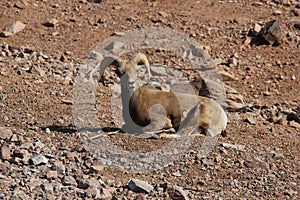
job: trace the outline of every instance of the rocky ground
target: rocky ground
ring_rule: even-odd
[[[82,0],[52,1],[39,0],[33,1],[0,1],[0,112],[0,199],[182,199],[298,199],[300,195],[300,156],[299,152],[300,140],[300,57],[300,0],[225,1],[195,0],[177,1],[148,1],[136,0],[86,1]],[[93,151],[83,144],[82,138],[75,126],[72,113],[72,97],[75,78],[81,65],[92,50],[105,39],[132,28],[167,27],[188,35],[202,45],[212,58],[220,61],[217,67],[222,73],[223,80],[227,87],[234,89],[243,100],[244,109],[227,110],[229,119],[226,137],[221,137],[207,157],[201,158],[198,153],[205,136],[196,137],[187,152],[173,163],[160,170],[135,173],[112,168],[100,163]],[[108,136],[110,140],[125,149],[134,152],[144,152],[158,149],[164,144],[169,144],[170,139],[137,139],[121,133]],[[117,128],[110,112],[111,88],[100,83],[97,88],[96,102],[104,109],[98,112],[99,123],[104,127]],[[257,43],[258,30],[271,20],[276,20],[280,26],[283,34],[279,44]],[[184,69],[184,61],[161,51],[149,51],[145,52],[152,61],[162,62],[166,65]]]

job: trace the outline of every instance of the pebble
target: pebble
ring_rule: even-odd
[[[149,193],[154,189],[154,187],[146,182],[138,179],[130,179],[127,184],[127,187],[134,192]]]

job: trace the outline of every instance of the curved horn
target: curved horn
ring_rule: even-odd
[[[147,58],[145,54],[141,53],[139,53],[135,54],[135,55],[131,57],[130,62],[136,64],[136,65],[140,64],[144,64],[146,66],[148,75],[148,82],[149,82],[152,75],[151,74],[150,70],[150,66]]]

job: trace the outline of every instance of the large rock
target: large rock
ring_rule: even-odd
[[[26,25],[23,23],[19,21],[16,21],[6,27],[4,31],[2,32],[1,32],[0,36],[3,37],[7,37],[12,36],[12,35],[21,31],[25,28]]]
[[[29,163],[33,165],[36,165],[47,164],[48,160],[45,156],[41,155],[36,155],[38,156],[35,156],[29,159]]]
[[[282,31],[280,26],[275,20],[271,20],[273,21],[268,22],[260,32],[259,35],[261,35],[266,41],[272,45],[277,45],[281,43],[282,43],[283,40],[285,35],[283,31]]]

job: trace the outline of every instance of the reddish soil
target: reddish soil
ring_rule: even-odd
[[[6,38],[0,37],[0,44],[8,43],[10,47],[9,53],[0,55],[0,91],[6,98],[0,101],[0,127],[7,127],[22,138],[21,142],[15,142],[10,139],[1,139],[0,145],[8,144],[12,151],[22,144],[33,143],[39,141],[46,145],[48,149],[35,152],[34,148],[28,150],[29,154],[51,154],[55,156],[46,167],[56,160],[62,160],[66,152],[75,153],[75,158],[63,162],[73,166],[74,170],[68,174],[77,180],[95,178],[103,180],[101,187],[111,188],[110,193],[119,199],[136,199],[139,194],[124,187],[130,178],[137,178],[146,181],[156,187],[151,193],[141,195],[146,199],[174,199],[168,192],[161,190],[163,183],[180,186],[190,199],[298,199],[300,194],[300,153],[300,106],[300,31],[295,24],[300,24],[300,1],[296,0],[283,1],[271,0],[252,1],[240,0],[213,1],[209,0],[196,1],[192,0],[155,0],[151,1],[141,0],[107,0],[100,3],[75,0],[58,1],[32,0],[23,10],[14,6],[16,1],[0,1],[0,30],[17,20],[27,24],[22,31]],[[212,58],[220,58],[223,62],[218,67],[235,75],[236,80],[228,80],[224,83],[237,90],[244,98],[246,105],[256,109],[252,112],[230,112],[226,137],[221,137],[207,158],[201,159],[196,156],[204,137],[197,137],[187,153],[177,161],[159,171],[140,173],[126,172],[107,167],[95,173],[89,173],[94,161],[93,152],[71,151],[82,146],[82,141],[77,133],[72,114],[72,104],[61,100],[72,101],[73,82],[62,78],[69,72],[71,79],[75,77],[78,66],[91,51],[105,39],[117,32],[124,32],[132,28],[167,27],[190,36],[206,48]],[[3,158],[0,164],[0,191],[8,198],[18,195],[17,190],[25,193],[29,199],[51,196],[60,199],[88,199],[87,191],[83,191],[70,187],[58,191],[36,190],[29,192],[26,188],[32,176],[43,179],[44,168],[36,167],[40,172],[32,172],[26,163],[9,161]],[[267,45],[245,45],[244,41],[249,31],[257,24],[263,25],[274,18],[279,23],[286,36],[282,44],[277,46]],[[110,137],[112,141],[125,149],[140,152],[157,149],[170,141],[166,139],[156,140],[133,139],[127,135],[117,134]],[[106,109],[98,112],[101,126],[116,128],[109,112],[110,106],[110,89],[99,84],[97,102]],[[293,110],[297,116],[291,119],[285,116],[277,121],[268,120],[262,113],[274,111],[284,114]],[[30,56],[20,61],[16,59],[18,50],[25,47],[37,53],[41,52],[50,58]],[[28,72],[21,67],[38,66],[46,73],[42,75],[37,71]],[[56,27],[47,27],[42,24],[53,18],[60,22]],[[23,168],[30,174],[25,179],[25,187],[18,183],[22,178],[20,174]],[[228,67],[228,61],[233,55],[237,55],[238,65]],[[233,147],[224,147],[224,143],[243,145],[244,149],[240,150]],[[151,59],[162,60],[163,55],[159,53],[150,55]],[[13,180],[15,185],[5,185],[1,179]],[[6,165],[12,167],[12,172],[3,170]],[[50,128],[51,134],[45,132],[46,128]],[[256,123],[249,123],[248,119],[252,119]],[[6,52],[3,47],[0,52]],[[58,182],[64,178],[58,177]]]

